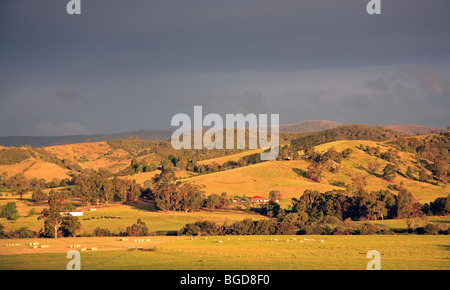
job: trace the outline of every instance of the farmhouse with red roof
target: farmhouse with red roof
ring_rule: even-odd
[[[269,202],[269,199],[265,197],[257,196],[252,196],[254,197],[249,197],[250,201],[256,203],[265,203]]]

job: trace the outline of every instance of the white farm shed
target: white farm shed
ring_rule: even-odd
[[[81,211],[73,211],[69,212],[61,212],[60,214],[64,215],[65,214],[69,214],[73,216],[83,216],[83,212]]]

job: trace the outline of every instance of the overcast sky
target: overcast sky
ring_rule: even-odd
[[[81,0],[82,15],[67,15],[66,8],[67,0],[0,0],[0,136],[25,135],[62,135],[123,132],[131,130],[169,128],[172,115],[179,113],[192,114],[194,105],[202,105],[204,113],[280,113],[280,124],[323,119],[349,124],[358,123],[373,125],[398,124],[414,124],[445,128],[450,122],[450,0],[382,0],[382,15],[367,15],[366,0],[85,0]]]

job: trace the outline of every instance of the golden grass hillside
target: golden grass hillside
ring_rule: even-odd
[[[444,197],[450,194],[450,188],[447,186],[421,182],[417,180],[413,180],[403,176],[406,172],[408,165],[419,171],[418,163],[413,154],[402,152],[398,152],[400,158],[397,164],[399,170],[403,175],[397,174],[395,180],[391,182],[379,177],[382,173],[383,168],[389,163],[387,161],[368,154],[357,148],[361,144],[364,146],[379,146],[381,152],[387,151],[390,147],[383,142],[365,141],[358,140],[356,141],[338,141],[320,145],[315,150],[323,152],[333,147],[339,152],[347,148],[351,148],[353,152],[348,159],[344,159],[341,163],[341,167],[338,174],[329,173],[325,173],[322,183],[334,183],[337,181],[345,182],[347,184],[351,184],[351,179],[357,175],[361,174],[367,177],[367,189],[370,191],[376,191],[382,189],[388,189],[388,186],[399,185],[401,184],[408,189],[419,202],[424,203],[432,201],[438,197]],[[367,168],[370,161],[376,161],[380,164],[380,168],[375,175],[368,172]]]
[[[215,162],[216,163],[220,165],[222,165],[228,161],[232,161],[236,162],[241,158],[252,154],[261,153],[265,150],[263,149],[253,149],[255,150],[250,150],[246,151],[236,154],[234,154],[222,157],[205,160],[200,161],[199,160],[198,165],[207,165]]]
[[[225,191],[228,196],[232,196],[237,195],[241,196],[245,194],[247,197],[257,195],[263,196],[267,197],[270,190],[280,190],[282,194],[282,198],[288,198],[297,197],[302,194],[305,189],[315,189],[321,191],[331,190],[338,187],[332,185],[321,183],[317,183],[301,177],[292,169],[300,167],[307,169],[307,161],[270,161],[261,163],[220,172],[212,173],[184,179],[185,181],[189,181],[204,186],[205,194],[220,194]]]
[[[91,142],[87,143],[83,143],[63,145],[57,146],[45,147],[46,150],[56,155],[60,160],[66,159],[79,164],[82,168],[98,170],[100,168],[107,168],[112,172],[116,172],[124,168],[130,164],[131,159],[125,150],[112,148],[107,142]]]
[[[206,193],[209,194],[226,192],[228,196],[239,195],[253,196],[258,195],[267,197],[271,190],[280,190],[283,198],[299,197],[306,189],[317,190],[322,192],[334,189],[344,189],[335,184],[341,184],[352,185],[352,179],[358,175],[366,176],[367,182],[367,190],[371,191],[386,190],[390,186],[403,184],[414,196],[418,200],[423,203],[432,201],[436,198],[450,194],[450,188],[439,185],[412,180],[398,174],[394,181],[387,181],[380,177],[383,169],[388,162],[375,156],[371,156],[358,148],[362,144],[366,146],[380,146],[382,153],[390,148],[382,142],[352,140],[326,143],[315,147],[317,151],[324,152],[333,146],[339,152],[349,148],[354,151],[348,158],[341,161],[338,173],[325,172],[320,183],[314,182],[296,173],[298,169],[305,171],[310,163],[305,160],[270,161],[249,166],[183,179],[203,186]],[[414,154],[399,152],[401,158],[398,163],[399,171],[405,173],[408,166],[418,169]],[[368,162],[376,160],[380,164],[380,168],[374,175],[367,170]]]
[[[69,170],[58,165],[53,163],[31,157],[17,164],[7,165],[0,165],[0,174],[5,172],[8,176],[12,176],[17,174],[22,173],[28,178],[46,179],[46,181],[50,181],[54,178],[63,179],[71,177],[68,174]]]

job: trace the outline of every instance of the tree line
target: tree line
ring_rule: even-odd
[[[270,218],[256,221],[249,219],[228,224],[219,225],[210,221],[201,221],[187,224],[179,231],[177,235],[250,235],[335,234],[349,235],[406,233],[425,234],[449,234],[448,226],[443,224],[428,224],[414,228],[414,221],[418,219],[426,220],[426,216],[433,215],[450,215],[450,195],[446,197],[440,197],[429,203],[421,204],[414,200],[411,193],[402,187],[397,196],[388,190],[369,193],[365,192],[350,196],[345,191],[335,190],[322,193],[312,190],[306,190],[300,198],[292,198],[290,209],[283,209],[274,201],[251,210]],[[370,220],[383,219],[406,219],[406,228],[389,229],[385,226],[377,225],[369,222]]]

